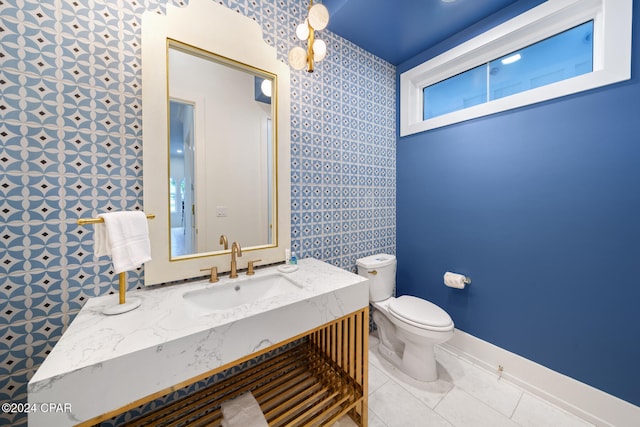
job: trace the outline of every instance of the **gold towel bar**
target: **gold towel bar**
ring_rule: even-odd
[[[105,221],[101,218],[99,217],[97,218],[82,218],[77,220],[77,224],[80,225],[84,225],[102,223]],[[147,219],[154,219],[156,215],[152,214],[148,214],[146,215]]]
[[[103,312],[108,315],[115,314],[120,314],[135,309],[140,305],[139,298],[136,298],[134,303],[127,304],[126,299],[126,272],[121,272],[119,275],[119,302],[118,306],[106,308]],[[95,218],[82,218],[77,220],[77,225],[84,225],[104,223],[104,219],[100,217]],[[150,220],[155,218],[155,214],[147,214],[146,218]]]

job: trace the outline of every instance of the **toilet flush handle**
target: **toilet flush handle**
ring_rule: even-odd
[[[378,274],[377,270],[371,270],[373,271],[368,271],[368,274],[372,275],[376,275]]]

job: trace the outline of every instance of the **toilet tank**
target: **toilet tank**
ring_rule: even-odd
[[[394,255],[384,254],[377,254],[356,260],[358,270],[358,274],[369,279],[369,299],[371,302],[380,301],[390,298],[393,294],[395,286],[396,268],[396,259]]]

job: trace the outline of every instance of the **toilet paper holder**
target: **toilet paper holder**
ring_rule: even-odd
[[[472,282],[470,277],[458,273],[446,272],[443,278],[446,286],[461,289],[463,289]]]

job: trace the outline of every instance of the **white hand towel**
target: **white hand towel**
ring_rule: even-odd
[[[249,391],[233,399],[228,400],[222,403],[221,410],[224,418],[222,422],[223,427],[268,427],[268,424],[258,403]]]
[[[137,268],[151,259],[150,242],[146,215],[138,210],[129,212],[118,212],[108,213],[97,215],[104,219],[104,224],[100,223],[96,224],[94,240],[94,252],[96,257],[111,255],[115,273],[119,273]]]

